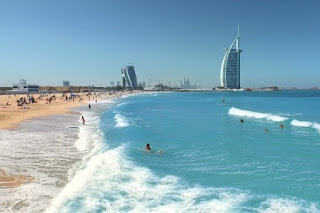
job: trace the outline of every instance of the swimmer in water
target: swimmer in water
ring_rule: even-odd
[[[240,122],[243,123],[244,122],[243,119],[240,119]]]
[[[284,125],[282,124],[281,123],[279,127],[281,128],[284,128]]]
[[[151,151],[150,145],[151,144],[147,143],[145,149],[145,150],[150,151]]]
[[[268,129],[265,129],[266,134],[268,131]]]
[[[223,97],[222,102],[223,104],[225,100],[225,99]]]

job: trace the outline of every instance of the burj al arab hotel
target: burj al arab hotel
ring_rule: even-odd
[[[220,79],[221,87],[227,89],[240,89],[240,52],[241,54],[242,50],[240,50],[239,45],[240,31],[238,26],[238,35],[232,43],[230,47],[227,49],[222,62],[220,74]]]

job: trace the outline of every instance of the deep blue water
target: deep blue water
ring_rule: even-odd
[[[86,212],[246,212],[320,212],[320,91],[281,91],[279,92],[216,92],[194,93],[165,93],[137,95],[117,100],[107,107],[102,105],[91,115],[99,119],[87,133],[94,136],[93,148],[66,189],[76,191],[69,196],[61,196],[57,209],[63,212],[81,211]],[[144,148],[147,143],[151,145],[152,153],[145,152]],[[160,149],[163,154],[157,154]],[[285,127],[279,128],[280,123]],[[241,124],[240,119],[245,120]]]

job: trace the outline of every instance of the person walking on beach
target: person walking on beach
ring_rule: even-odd
[[[82,117],[82,121],[83,125],[85,125],[85,121],[84,116],[80,116]]]

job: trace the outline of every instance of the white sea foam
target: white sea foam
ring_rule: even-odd
[[[312,122],[304,121],[292,120],[291,123],[292,126],[305,127],[309,127],[313,125],[313,123]]]
[[[320,132],[320,124],[315,122],[316,123],[313,123],[312,127],[316,129]]]
[[[261,203],[261,208],[257,210],[259,211],[257,212],[266,213],[279,213],[277,212],[286,213],[307,212],[314,213],[318,213],[319,211],[314,203],[309,203],[305,201],[301,200],[293,200],[281,198],[270,198],[265,201]]]
[[[264,119],[277,122],[281,122],[284,121],[288,119],[287,117],[283,117],[281,116],[268,113],[264,113],[249,111],[240,109],[233,107],[231,109],[230,107],[228,114],[241,117],[247,117],[259,119]]]
[[[99,124],[100,120],[100,118],[92,111],[88,112],[85,113],[84,116],[86,120],[86,124],[81,126],[80,126],[78,135],[79,137],[77,141],[75,143],[76,148],[81,151],[85,151],[89,150],[92,145],[93,141],[96,139],[97,135],[97,133],[96,132],[100,130],[95,127]]]
[[[131,122],[124,116],[120,114],[116,114],[114,117],[116,122],[115,128],[116,126],[117,128],[130,126],[130,124]]]
[[[113,100],[107,99],[109,100],[97,100],[97,102],[94,100],[88,101],[88,103],[93,104],[111,104],[116,102]]]
[[[2,188],[0,191],[0,212],[42,212],[49,206],[53,196],[60,192],[62,188],[68,181],[68,172],[76,162],[81,162],[83,154],[76,149],[73,144],[78,133],[79,129],[65,128],[68,126],[78,126],[78,114],[74,113],[63,115],[57,115],[43,118],[39,118],[21,123],[20,128],[12,131],[6,131],[0,130],[0,142],[1,146],[0,159],[1,168],[7,173],[15,175],[20,174],[30,176],[34,178],[32,182],[21,186],[13,188]]]
[[[103,151],[97,149],[93,150],[90,159],[80,167],[78,172],[73,179],[62,191],[56,198],[47,212],[74,212],[80,209],[83,212],[96,212],[102,210],[108,212],[182,212],[188,211],[207,212],[223,212],[231,210],[247,199],[246,194],[238,190],[205,188],[201,187],[189,187],[180,183],[180,179],[174,176],[157,177],[147,168],[138,166],[125,158],[126,144],[114,149]]]
[[[293,120],[292,119],[291,124],[292,126],[303,127],[310,127],[315,129],[319,131],[320,133],[320,124],[316,122],[303,121]]]
[[[127,105],[127,103],[120,103],[122,104],[118,104],[117,107],[124,106],[122,105]]]

